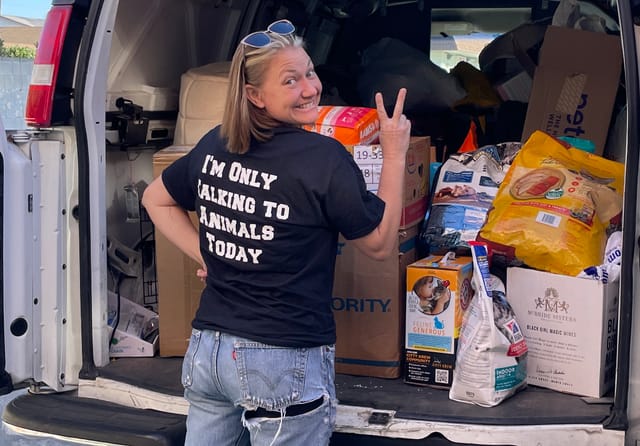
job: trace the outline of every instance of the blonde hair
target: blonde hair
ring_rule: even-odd
[[[269,33],[272,42],[261,48],[254,48],[240,43],[236,49],[231,64],[229,76],[230,80],[221,127],[221,136],[225,139],[228,152],[242,154],[248,151],[252,137],[262,142],[269,140],[272,136],[271,129],[281,124],[268,115],[266,111],[257,107],[248,100],[246,93],[245,85],[249,84],[260,88],[264,80],[266,72],[272,59],[277,52],[284,48],[291,47],[302,48],[304,44],[302,38],[294,35],[283,36],[275,33]]]

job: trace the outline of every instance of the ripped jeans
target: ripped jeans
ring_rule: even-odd
[[[335,396],[334,365],[335,350],[333,346],[306,348],[288,348],[269,345],[215,331],[194,329],[182,365],[182,383],[185,389],[185,398],[190,404],[187,420],[186,446],[275,446],[328,445],[334,427],[337,401]]]

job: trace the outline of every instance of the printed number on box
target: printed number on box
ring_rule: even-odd
[[[383,156],[382,149],[380,145],[355,145],[353,151],[353,155],[355,160],[358,165],[363,164],[382,164]]]
[[[361,145],[357,146],[354,146],[353,153],[354,159],[362,172],[367,186],[368,190],[376,190],[379,183],[383,159],[381,146],[377,145]]]

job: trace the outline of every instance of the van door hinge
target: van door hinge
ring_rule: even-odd
[[[9,135],[9,136],[14,144],[23,143],[27,142],[31,140],[31,134],[27,132],[17,132]]]
[[[28,212],[31,213],[33,212],[33,194],[28,194],[27,201],[28,201],[27,206],[28,204]]]
[[[26,143],[32,140],[37,139],[45,139],[52,131],[48,129],[28,129],[30,130],[14,131],[8,134],[8,138],[15,144]]]

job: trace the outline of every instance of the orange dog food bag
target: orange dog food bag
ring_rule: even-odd
[[[304,129],[335,138],[345,145],[365,145],[377,143],[379,134],[379,122],[376,110],[372,108],[348,106],[320,106],[320,114],[314,125],[305,125]]]

